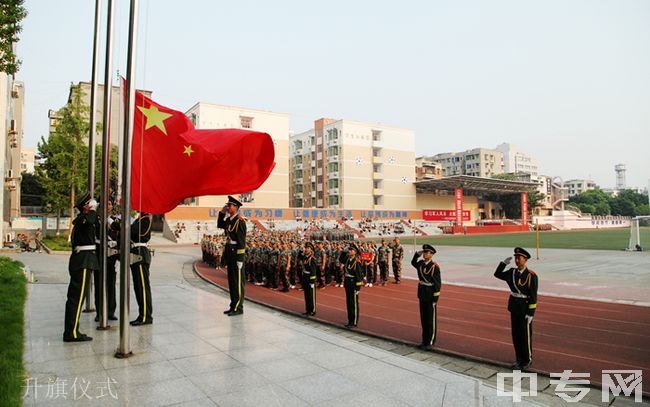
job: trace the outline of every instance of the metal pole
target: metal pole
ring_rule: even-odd
[[[123,160],[121,197],[122,201],[120,227],[121,234],[120,245],[120,344],[115,356],[119,358],[129,357],[132,353],[130,349],[129,330],[129,292],[130,240],[130,229],[131,193],[131,156],[135,100],[135,56],[136,44],[138,0],[130,0],[130,11],[128,45],[126,77],[126,95],[123,140]]]
[[[98,329],[103,330],[111,328],[107,322],[107,226],[109,194],[110,143],[111,98],[112,94],[112,56],[113,0],[108,0],[107,9],[107,20],[104,82],[102,134],[102,162],[101,195],[104,203],[100,206],[101,210],[101,223],[102,227],[100,240],[102,259],[100,259],[101,269],[101,311],[100,324]]]
[[[99,37],[101,0],[96,0],[95,5],[94,37],[93,48],[91,83],[90,108],[90,115],[89,120],[90,124],[88,145],[89,149],[88,181],[89,195],[94,198],[94,179],[95,157],[95,143],[97,95],[96,89],[97,85],[99,49]],[[86,303],[84,312],[90,312],[94,311],[92,301],[93,279],[88,277],[85,303]]]
[[[536,219],[536,249],[537,253],[536,255],[536,259],[539,260],[539,251],[540,247],[539,236],[539,226],[538,219]]]

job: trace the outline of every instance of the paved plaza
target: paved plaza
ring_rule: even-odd
[[[117,324],[109,331],[95,331],[94,313],[81,315],[81,331],[95,337],[92,342],[72,344],[62,342],[63,310],[68,279],[67,256],[26,253],[9,255],[31,266],[37,282],[29,285],[29,296],[26,308],[26,371],[31,380],[26,389],[25,405],[99,405],[268,406],[318,405],[325,406],[446,406],[513,405],[510,398],[496,396],[496,374],[507,370],[487,364],[428,352],[282,314],[248,302],[244,316],[229,318],[222,314],[228,303],[227,294],[196,278],[191,265],[199,256],[198,247],[157,247],[152,268],[152,283],[155,324],[131,328],[132,358],[116,359],[113,355],[119,341]],[[506,249],[462,248],[442,247],[438,260],[443,266],[443,281],[483,284],[477,276],[492,276],[491,258],[498,260],[510,252]],[[539,377],[539,395],[516,404],[562,405],[563,401],[553,395],[548,378]],[[595,267],[568,282],[582,281],[585,287],[598,284],[610,272]],[[557,264],[565,263],[565,270],[546,270],[536,266],[542,276],[570,274],[571,255],[558,256]],[[619,281],[623,290],[635,285],[642,291],[648,289],[647,276],[634,272],[641,282]],[[598,404],[601,392],[593,388],[583,402]],[[630,265],[633,260],[647,265],[648,257],[644,254],[622,264]],[[613,405],[625,405],[630,399],[615,398]],[[134,319],[135,298],[131,297],[131,314]],[[551,259],[555,251],[545,253]],[[611,261],[625,262],[622,257]]]

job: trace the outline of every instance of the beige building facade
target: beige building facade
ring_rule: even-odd
[[[376,210],[415,209],[415,188],[412,183],[415,179],[415,135],[413,130],[378,124],[367,123],[349,120],[322,119],[315,121],[313,129],[292,136],[290,140],[290,170],[289,184],[292,208],[309,208],[370,209]]]
[[[0,208],[3,218],[0,224],[0,235],[6,242],[10,223],[12,219],[20,216],[20,153],[22,144],[23,132],[24,99],[25,95],[24,84],[16,80],[13,76],[0,73],[0,132],[3,136],[0,140],[0,149],[3,153],[3,158],[0,163],[0,171],[4,178]]]
[[[475,148],[461,152],[442,153],[429,157],[424,157],[429,161],[437,162],[442,165],[444,176],[464,175],[489,178],[493,176],[504,172],[504,156],[502,152],[494,149],[479,148]]]
[[[289,177],[288,173],[289,161],[288,151],[289,135],[289,117],[288,113],[283,113],[217,104],[198,102],[185,113],[192,121],[197,129],[218,129],[229,128],[246,129],[268,133],[273,139],[275,150],[275,166],[269,178],[258,190],[240,194],[238,197],[247,208],[263,208],[270,207],[285,208],[289,206]],[[190,199],[186,203],[190,205],[205,207],[222,207],[227,200],[226,196],[203,196]]]

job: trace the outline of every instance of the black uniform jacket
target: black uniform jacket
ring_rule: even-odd
[[[433,302],[437,302],[440,296],[441,284],[441,274],[439,266],[436,262],[432,261],[427,263],[423,260],[418,260],[419,254],[415,253],[411,263],[417,270],[419,282],[418,297],[423,300],[431,299],[428,297],[433,296]],[[428,298],[420,298],[425,296]],[[421,288],[427,288],[425,289],[419,289]]]
[[[236,245],[236,261],[241,262],[244,260],[245,249],[246,247],[245,241],[246,237],[246,221],[238,215],[236,215],[232,218],[219,211],[217,225],[218,227],[224,229],[227,241],[226,244],[229,245],[234,241]]]
[[[507,282],[512,294],[510,296],[508,304],[508,310],[512,313],[520,315],[528,315],[533,316],[535,312],[537,305],[538,277],[535,272],[526,268],[520,272],[517,267],[506,269],[506,264],[501,261],[493,275],[498,278]]]
[[[96,211],[92,210],[85,214],[80,212],[73,221],[73,227],[71,237],[72,252],[69,261],[69,271],[85,269],[99,270],[99,262],[96,250],[88,250],[76,251],[75,249],[81,246],[95,246],[97,215]]]

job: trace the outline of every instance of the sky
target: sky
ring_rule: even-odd
[[[317,118],[349,119],[414,129],[417,156],[481,147],[492,148],[503,142],[513,143],[536,158],[541,173],[566,179],[591,178],[604,189],[615,186],[614,164],[627,164],[627,187],[646,187],[650,179],[650,0],[490,0],[369,1],[331,0],[323,2],[293,0],[261,1],[139,0],[136,85],[152,91],[156,102],[183,111],[200,101],[283,112],[290,114],[290,129],[297,133],[310,129]],[[16,77],[26,85],[24,146],[34,146],[48,131],[47,111],[64,106],[71,82],[90,81],[95,1],[90,0],[26,1],[28,12],[16,51],[24,64]],[[113,72],[125,72],[129,1],[116,0]],[[102,44],[100,78],[104,76]]]

